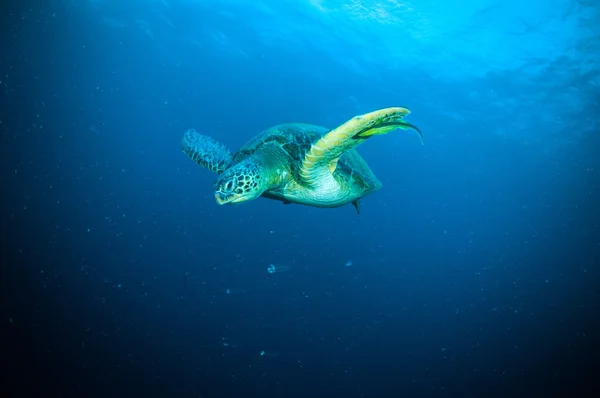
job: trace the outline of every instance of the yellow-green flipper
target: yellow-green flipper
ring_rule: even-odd
[[[338,161],[341,155],[354,148],[375,135],[383,135],[397,129],[414,129],[418,134],[423,144],[422,133],[417,127],[404,121],[404,117],[411,113],[408,109],[400,107],[391,107],[356,116],[331,131],[314,143],[306,154],[300,167],[300,176],[307,185],[312,187],[321,185],[326,174],[331,174],[336,170]]]

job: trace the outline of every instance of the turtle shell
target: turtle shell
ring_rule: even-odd
[[[275,126],[261,132],[244,144],[234,156],[230,165],[236,164],[250,156],[259,148],[264,145],[272,143],[280,146],[290,156],[291,160],[299,162],[303,159],[305,154],[309,150],[312,143],[316,141],[330,130],[323,127],[306,124],[295,124],[284,124]]]

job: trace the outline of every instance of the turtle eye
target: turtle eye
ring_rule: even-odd
[[[230,180],[226,183],[225,187],[227,191],[232,191],[233,187],[233,183],[232,180]]]

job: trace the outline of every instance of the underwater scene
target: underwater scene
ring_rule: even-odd
[[[410,0],[48,0],[32,2],[6,0],[0,18],[0,168],[2,187],[0,266],[0,318],[3,397],[384,398],[453,397],[475,398],[598,397],[600,360],[600,2],[592,0]]]

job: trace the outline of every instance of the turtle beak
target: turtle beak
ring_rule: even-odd
[[[220,205],[223,205],[229,203],[231,199],[231,195],[226,195],[221,192],[217,191],[215,193],[215,198],[216,202]]]
[[[230,194],[225,194],[221,192],[217,191],[216,193],[215,191],[215,198],[216,202],[220,205],[241,203],[247,201],[248,199],[247,197],[234,195]]]

